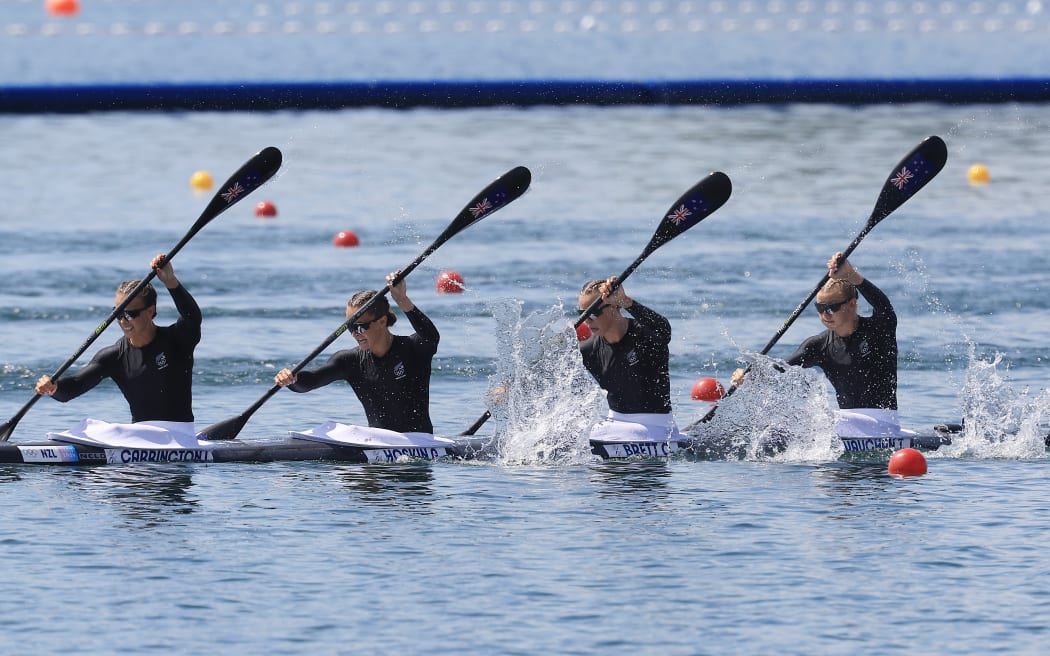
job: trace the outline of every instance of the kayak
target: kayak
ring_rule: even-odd
[[[723,460],[729,458],[741,458],[741,447],[733,440],[724,435],[701,434],[688,436],[678,440],[643,440],[589,439],[591,452],[604,459],[663,458],[675,456],[706,460]],[[962,426],[958,424],[937,424],[931,431],[905,436],[881,437],[839,437],[845,454],[873,453],[908,448],[931,451],[952,443],[952,436],[961,432]],[[784,450],[785,441],[774,439],[764,440],[761,451],[766,455],[773,455]]]
[[[414,461],[478,460],[491,458],[496,451],[495,437],[460,436],[446,440],[443,446],[392,445],[378,446],[340,444],[291,437],[201,442],[197,448],[144,448],[108,447],[49,440],[20,443],[0,442],[0,463],[63,465],[69,466],[188,462],[195,463],[257,463],[291,461],[322,461],[356,463],[392,463]],[[701,460],[741,459],[740,446],[723,436],[694,435],[675,440],[629,439],[589,439],[590,451],[605,460],[646,459],[679,457]],[[845,457],[895,451],[904,447],[932,451],[952,443],[952,436],[961,433],[962,426],[958,424],[938,424],[929,432],[903,437],[840,437]],[[767,439],[762,446],[763,454],[774,455],[783,449],[785,443]]]
[[[437,447],[394,446],[379,447],[337,444],[288,437],[281,439],[239,440],[203,442],[196,448],[138,448],[93,446],[52,440],[23,443],[0,442],[0,463],[64,465],[97,465],[186,462],[203,463],[252,463],[286,461],[325,461],[363,463],[389,463],[411,461],[426,461],[475,459],[487,447],[492,437],[454,438],[447,446]]]

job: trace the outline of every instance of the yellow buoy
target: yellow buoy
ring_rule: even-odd
[[[191,188],[197,191],[203,191],[210,190],[213,184],[213,180],[210,174],[206,171],[201,170],[196,172],[191,176],[190,183]]]
[[[977,185],[982,185],[988,183],[990,180],[990,174],[986,166],[980,163],[976,163],[969,167],[967,177],[970,184]]]

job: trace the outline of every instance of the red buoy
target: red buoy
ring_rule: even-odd
[[[358,237],[355,232],[347,230],[348,231],[341,231],[336,234],[333,239],[333,244],[338,247],[354,247],[358,246],[360,242]]]
[[[721,383],[717,379],[706,377],[697,380],[694,384],[691,391],[691,399],[699,401],[716,402],[724,396],[725,390]]]
[[[255,207],[255,216],[261,218],[275,217],[277,214],[277,210],[275,206],[271,201],[264,200],[258,202]]]
[[[592,332],[586,324],[587,323],[582,323],[577,326],[575,330],[577,335],[578,341],[584,341],[588,339],[592,336]]]
[[[79,0],[46,0],[46,9],[49,14],[56,16],[71,16],[76,15],[79,11]]]
[[[894,452],[889,459],[888,468],[888,473],[892,476],[898,478],[903,478],[923,475],[927,473],[927,463],[925,457],[918,450],[911,448],[903,448]]]
[[[436,288],[439,293],[462,293],[465,289],[463,277],[457,271],[445,271],[440,274],[436,281]]]

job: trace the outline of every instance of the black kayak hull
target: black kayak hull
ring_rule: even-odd
[[[691,436],[677,441],[658,442],[652,441],[624,442],[620,441],[590,440],[591,452],[605,459],[656,458],[678,456],[703,460],[743,459],[746,451],[737,440],[725,435],[708,435]],[[952,435],[958,434],[962,427],[954,424],[939,424],[929,433],[903,437],[840,437],[846,455],[895,451],[902,448],[913,448],[926,451],[932,451],[952,443]],[[763,454],[771,456],[784,450],[787,441],[773,438],[764,441],[760,449]]]
[[[448,448],[378,448],[341,445],[291,438],[259,440],[232,440],[189,449],[151,449],[105,448],[49,440],[29,443],[0,442],[0,463],[67,465],[101,465],[147,463],[187,462],[208,463],[302,461],[326,461],[359,463],[422,460],[473,459],[483,452],[492,438],[480,438],[458,439]]]

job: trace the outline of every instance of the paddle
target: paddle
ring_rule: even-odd
[[[939,136],[929,136],[903,158],[891,172],[883,187],[865,226],[842,253],[840,261],[847,259],[869,232],[881,221],[912,197],[941,171],[947,161],[947,147]],[[827,273],[791,314],[773,337],[760,352],[763,356],[769,352],[819,292],[830,277]],[[713,405],[705,415],[685,428],[686,432],[702,423],[709,422],[718,407]],[[737,385],[732,385],[722,398],[726,398],[735,392]]]
[[[697,183],[680,197],[665,214],[650,241],[633,263],[616,278],[613,289],[621,285],[626,278],[650,255],[660,247],[700,222],[727,202],[732,192],[732,185],[728,176],[721,172],[713,172]],[[603,301],[600,294],[575,321],[574,327],[580,326],[592,311],[596,311]],[[475,434],[492,415],[486,410],[473,425],[459,435],[470,436]]]
[[[159,264],[158,269],[171,260],[193,236],[220,214],[269,180],[281,167],[282,157],[280,150],[274,147],[267,147],[248,160],[238,171],[231,176],[215,195],[195,223],[176,245],[167,251],[165,259]],[[96,328],[75,353],[58,368],[50,377],[55,382],[90,346],[138,294],[157,274],[156,268],[152,270],[140,281]],[[39,393],[35,395],[9,420],[0,427],[0,441],[8,441],[18,423],[40,397]]]
[[[291,370],[293,374],[299,372],[340,336],[381,297],[388,293],[391,287],[398,284],[425,259],[439,247],[461,231],[500,209],[524,194],[531,182],[531,172],[525,166],[518,166],[496,179],[470,201],[438,238],[410,264],[402,269],[393,281],[344,322],[308,355]],[[249,408],[237,416],[212,425],[197,434],[198,439],[217,440],[235,439],[253,414],[270,398],[283,387],[275,384]]]

